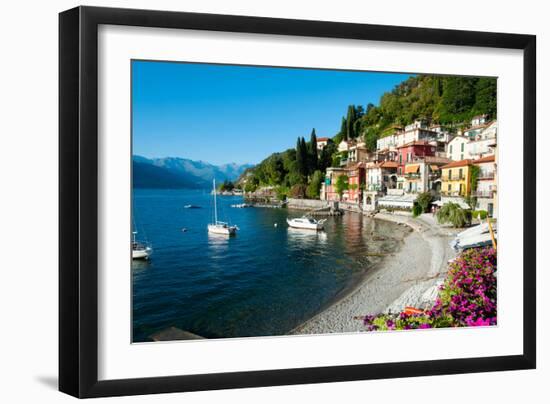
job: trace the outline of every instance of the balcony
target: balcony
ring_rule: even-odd
[[[465,180],[465,176],[463,175],[454,175],[450,176],[442,176],[441,179],[443,181],[460,181]]]
[[[477,190],[472,192],[472,195],[476,197],[487,198],[492,198],[493,196],[493,191],[489,190]]]
[[[461,197],[465,196],[464,192],[458,191],[443,191],[442,189],[441,194],[442,196],[455,197]]]
[[[494,171],[480,171],[478,174],[478,179],[484,180],[488,179],[486,180],[494,179]]]

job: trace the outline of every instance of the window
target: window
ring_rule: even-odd
[[[462,179],[463,177],[463,170],[461,167],[459,170],[459,179]]]
[[[449,145],[449,153],[452,154],[453,150],[453,146],[451,145]]]
[[[448,191],[451,192],[451,184],[448,184]]]
[[[464,159],[464,155],[462,153],[460,156],[460,160],[463,160]]]
[[[461,146],[461,152],[464,152],[464,145],[466,144],[462,143]]]

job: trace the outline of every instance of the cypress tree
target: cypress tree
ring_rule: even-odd
[[[309,146],[309,158],[310,162],[309,167],[309,172],[311,173],[315,172],[318,168],[317,142],[316,133],[315,128],[313,128],[311,134]]]
[[[346,139],[351,139],[356,137],[355,129],[356,113],[355,108],[352,104],[348,107],[348,111],[346,121],[346,132],[347,134]]]
[[[301,141],[300,148],[301,158],[303,162],[303,167],[301,173],[303,176],[306,180],[309,174],[309,162],[307,146],[304,138],[302,136]]]

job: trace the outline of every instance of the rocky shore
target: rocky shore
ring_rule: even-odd
[[[443,281],[447,272],[448,261],[456,256],[448,243],[454,234],[451,229],[439,226],[431,214],[425,214],[417,218],[395,214],[378,213],[374,217],[379,220],[386,220],[408,226],[415,230],[403,239],[403,244],[399,251],[387,257],[365,277],[357,287],[341,299],[317,315],[293,330],[290,334],[313,334],[355,332],[366,330],[359,318],[367,314],[375,314],[387,312],[398,312],[409,306],[424,308],[432,305],[437,295],[438,287]]]

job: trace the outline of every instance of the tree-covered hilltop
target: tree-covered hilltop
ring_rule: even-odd
[[[303,137],[299,137],[295,148],[272,154],[256,166],[245,171],[239,181],[248,192],[267,186],[274,187],[280,198],[287,196],[317,198],[327,166],[339,166],[340,159],[347,157],[337,151],[337,145],[344,139],[362,139],[370,151],[375,150],[377,140],[394,132],[394,126],[404,126],[419,118],[424,118],[443,125],[451,131],[468,126],[472,116],[486,114],[491,118],[496,118],[496,93],[497,83],[495,78],[485,78],[450,76],[418,75],[412,76],[381,96],[378,107],[370,103],[366,107],[353,105],[348,106],[346,114],[341,121],[340,131],[332,136],[332,140],[318,155],[315,129],[314,128],[307,143]]]

